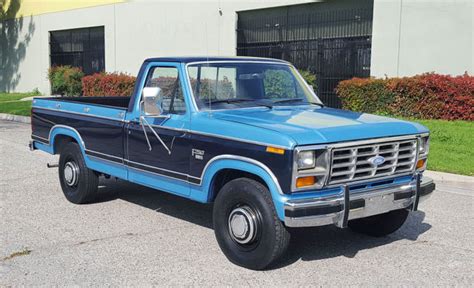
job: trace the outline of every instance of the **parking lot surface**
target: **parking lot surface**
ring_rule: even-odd
[[[109,285],[132,286],[152,285],[161,286],[303,286],[472,286],[474,282],[473,188],[470,183],[452,182],[437,182],[438,188],[430,199],[420,204],[421,211],[412,213],[403,228],[386,238],[373,238],[330,226],[292,231],[292,239],[287,255],[279,265],[266,271],[251,271],[231,264],[219,250],[212,228],[212,207],[121,181],[103,179],[98,202],[86,205],[75,205],[67,202],[62,193],[58,182],[57,169],[46,169],[46,162],[56,163],[58,158],[38,151],[30,152],[27,147],[30,134],[30,125],[3,121],[0,125],[0,286],[72,286],[98,286]]]

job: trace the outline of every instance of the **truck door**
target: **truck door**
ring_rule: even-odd
[[[144,87],[160,87],[159,104],[163,112],[159,117],[153,117],[141,116],[140,110],[141,94],[136,96],[138,105],[134,116],[127,125],[126,131],[127,137],[127,150],[126,161],[129,171],[129,180],[138,183],[161,190],[176,194],[189,195],[190,189],[188,180],[190,151],[190,143],[187,132],[190,122],[190,113],[187,107],[183,89],[185,81],[180,73],[179,63],[156,63],[156,65],[151,65],[145,75]]]

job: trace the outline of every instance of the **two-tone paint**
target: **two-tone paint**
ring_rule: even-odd
[[[290,200],[338,195],[343,192],[339,186],[316,191],[291,192],[293,149],[307,145],[326,144],[403,135],[412,135],[427,132],[426,128],[414,123],[376,116],[311,106],[284,106],[271,108],[263,107],[231,110],[199,111],[195,105],[186,70],[187,64],[206,60],[194,58],[156,58],[146,60],[140,70],[134,93],[130,98],[104,100],[100,102],[77,99],[70,101],[50,99],[34,99],[32,111],[32,135],[34,148],[56,155],[58,137],[70,137],[80,144],[86,164],[90,169],[136,183],[203,202],[212,201],[215,193],[211,188],[216,175],[225,168],[250,173],[262,179],[267,185],[272,195],[279,218],[284,220],[284,204]],[[152,127],[160,136],[171,153],[164,148],[149,128],[140,124],[140,97],[148,72],[155,66],[177,67],[186,104],[186,114],[170,116],[165,118],[146,118]],[[412,175],[399,175],[386,179],[377,179],[353,186],[354,194],[358,189],[406,183],[413,180]],[[267,146],[284,149],[283,155],[267,152]],[[287,65],[283,61],[251,58],[244,61],[267,61]],[[150,151],[145,137],[144,129],[152,147]],[[220,58],[212,61],[234,61]]]

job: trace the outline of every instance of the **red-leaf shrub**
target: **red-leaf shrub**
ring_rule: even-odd
[[[134,90],[135,80],[136,82],[136,77],[121,73],[98,73],[93,75],[82,77],[82,88],[84,96],[131,96]]]
[[[447,75],[442,75],[430,73],[410,77],[381,79],[369,78],[354,78],[349,80],[341,81],[336,89],[337,93],[341,99],[344,108],[351,110],[362,112],[426,119],[467,120],[474,120],[474,77],[466,74],[454,77]]]

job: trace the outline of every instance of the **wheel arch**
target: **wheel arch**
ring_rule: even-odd
[[[56,125],[51,129],[50,134],[50,144],[53,150],[53,154],[57,154],[61,152],[61,147],[68,142],[77,142],[80,147],[83,154],[85,153],[85,147],[84,142],[81,137],[78,131],[72,127],[60,125]]]
[[[231,180],[242,177],[245,177],[253,179],[261,183],[267,187],[271,194],[275,208],[280,219],[284,219],[283,201],[284,195],[280,187],[278,180],[269,167],[259,161],[249,158],[231,155],[222,155],[210,160],[210,161],[206,166],[202,178],[202,183],[204,191],[207,191],[208,202],[212,202],[216,196],[220,188],[226,183]]]

